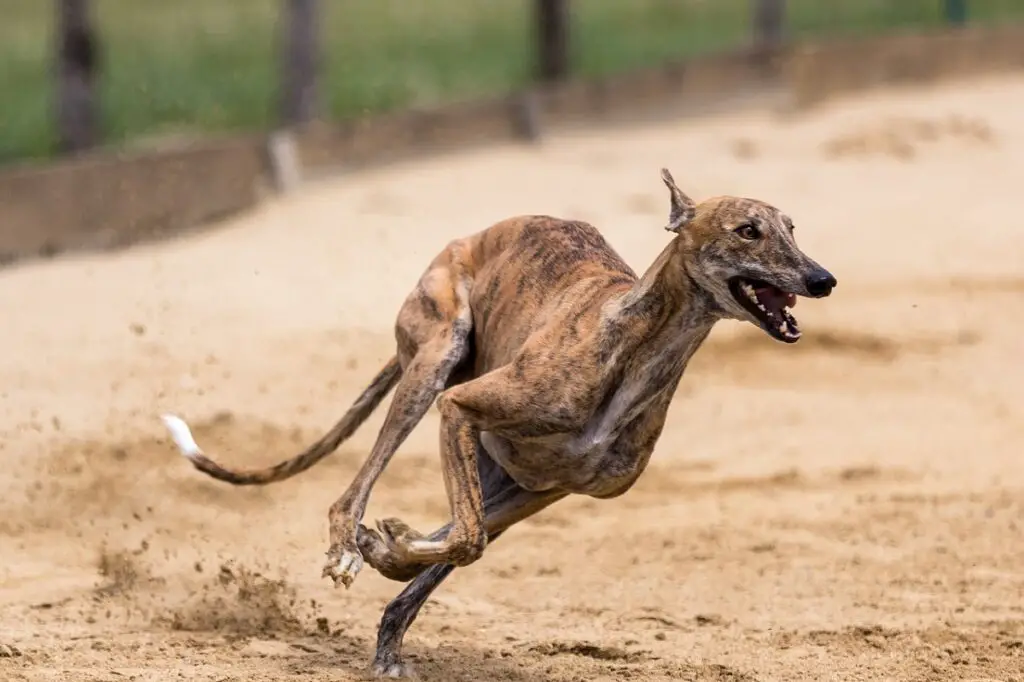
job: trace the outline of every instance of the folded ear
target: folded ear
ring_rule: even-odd
[[[696,208],[694,201],[679,189],[667,168],[661,168],[661,178],[670,191],[671,203],[669,222],[665,227],[666,230],[677,233],[694,217]]]

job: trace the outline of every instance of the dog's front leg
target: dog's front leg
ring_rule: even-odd
[[[364,535],[364,546],[367,539],[365,529],[360,534],[360,526],[373,486],[382,474],[394,454],[425,414],[455,367],[465,357],[466,341],[470,328],[466,325],[456,325],[448,335],[431,344],[425,345],[406,369],[396,389],[394,398],[373,448],[347,490],[329,509],[330,548],[322,575],[332,578],[336,585],[350,586],[363,564],[364,558],[359,547],[359,536]]]
[[[556,491],[546,494],[528,494],[497,516],[488,508],[486,519],[477,464],[478,448],[482,449],[479,434],[495,425],[531,421],[531,415],[524,408],[532,403],[523,399],[507,369],[502,369],[449,389],[440,395],[437,404],[442,418],[440,447],[444,480],[452,518],[449,530],[443,538],[429,537],[413,532],[395,519],[390,519],[382,528],[394,552],[400,556],[403,563],[414,564],[446,563],[458,566],[465,566],[479,559],[487,543],[488,531],[498,526],[514,523],[565,495]]]
[[[408,561],[418,563],[445,563],[457,566],[465,566],[478,560],[486,547],[488,536],[485,525],[484,507],[475,452],[479,446],[479,433],[473,427],[463,409],[446,394],[442,394],[438,404],[442,420],[440,445],[443,477],[452,518],[450,530],[443,539],[431,539],[406,533],[395,549]]]

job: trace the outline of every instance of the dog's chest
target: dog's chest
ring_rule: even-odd
[[[645,433],[644,422],[660,418],[650,411],[666,389],[638,380],[623,383],[582,428],[571,432],[551,434],[537,438],[522,439],[488,432],[481,433],[482,444],[495,461],[499,463],[520,486],[536,491],[558,488],[581,494],[608,496],[629,487],[643,470],[649,454],[629,441],[635,435]]]
[[[659,394],[663,387],[648,381],[649,377],[645,376],[626,380],[595,413],[580,432],[569,436],[562,445],[564,453],[571,457],[595,458],[605,456],[617,441],[623,429],[641,415]]]
[[[483,446],[518,484],[527,489],[537,491],[557,488],[596,497],[610,497],[626,491],[644,471],[663,423],[668,404],[691,356],[706,335],[704,330],[701,334],[672,340],[664,346],[666,352],[649,355],[624,371],[621,379],[592,406],[574,405],[591,413],[584,423],[565,428],[566,422],[557,416],[558,407],[554,402],[548,412],[553,417],[548,425],[542,420],[481,434]]]

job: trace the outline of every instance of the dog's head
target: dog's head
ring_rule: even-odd
[[[800,250],[795,241],[793,222],[777,208],[758,200],[727,196],[713,198],[697,204],[679,189],[667,169],[662,169],[662,178],[671,194],[670,222],[665,228],[677,234],[687,274],[710,295],[723,317],[748,321],[760,327],[773,338],[786,343],[796,342],[802,334],[790,309],[795,305],[797,296],[820,298],[830,295],[837,282],[834,276]]]

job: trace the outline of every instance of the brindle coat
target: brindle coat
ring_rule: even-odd
[[[770,283],[786,293],[818,297],[828,295],[836,280],[798,249],[790,219],[774,207],[753,199],[720,196],[697,205],[661,170],[671,198],[669,230],[677,234],[640,278],[590,224],[544,216],[516,216],[450,244],[432,261],[399,312],[396,327],[397,352],[334,428],[305,452],[272,468],[250,472],[227,470],[204,456],[181,425],[169,423],[182,449],[198,469],[218,479],[240,485],[277,482],[309,468],[340,445],[394,388],[396,392],[375,445],[349,488],[329,511],[331,545],[324,574],[348,588],[365,561],[386,577],[412,583],[384,610],[373,667],[379,676],[401,676],[408,672],[400,654],[404,635],[429,595],[455,567],[471,564],[509,527],[572,493],[610,499],[627,491],[644,471],[663,428],[669,404],[690,358],[720,318],[743,319],[765,327],[729,290],[729,280],[740,276]],[[440,453],[452,521],[426,537],[393,518],[377,522],[378,532],[360,525],[372,488],[399,447],[435,400],[441,414]]]

